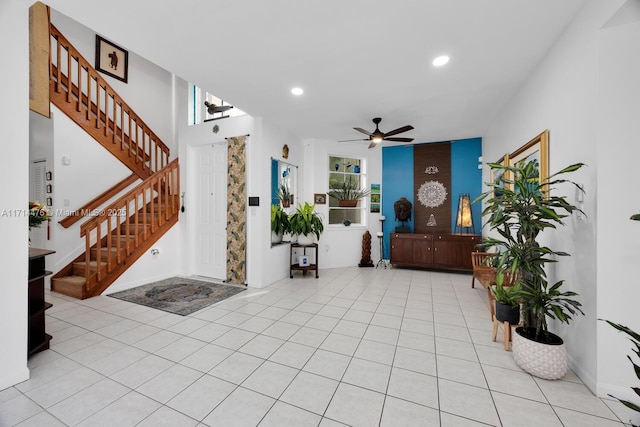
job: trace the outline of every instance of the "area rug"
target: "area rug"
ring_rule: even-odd
[[[184,316],[188,315],[244,291],[246,287],[220,284],[186,278],[175,277],[107,295],[108,296]]]

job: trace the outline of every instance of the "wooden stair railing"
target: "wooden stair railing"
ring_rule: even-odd
[[[51,102],[72,119],[125,165],[143,180],[167,165],[170,155],[170,150],[104,79],[58,30],[54,25],[50,25],[51,42],[50,91]]]
[[[97,196],[77,210],[70,212],[68,216],[59,221],[59,223],[62,227],[67,228],[79,221],[84,217],[94,214],[98,208],[139,179],[136,174],[132,174],[119,182],[104,192]]]
[[[131,265],[141,256],[165,233],[177,222],[179,214],[179,196],[180,192],[179,173],[179,164],[177,158],[161,170],[122,196],[80,226],[80,236],[85,238],[85,252],[53,276],[51,282],[51,290],[82,299],[101,294],[110,285]]]

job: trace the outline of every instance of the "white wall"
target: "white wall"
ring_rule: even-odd
[[[600,31],[599,56],[600,95],[598,102],[598,195],[598,270],[597,279],[598,317],[620,323],[640,333],[640,318],[637,307],[640,296],[638,273],[640,250],[640,223],[629,219],[629,215],[640,212],[640,177],[638,173],[640,122],[640,104],[640,83],[638,79],[640,68],[640,14],[637,7],[630,23],[608,26]],[[603,322],[598,323],[598,393],[603,395],[608,393],[637,402],[638,398],[629,387],[639,385],[631,364],[625,357],[631,354],[632,345],[627,336],[618,332]],[[640,423],[640,414],[636,414],[636,424]]]
[[[492,124],[483,141],[483,157],[495,160],[506,152],[510,152],[545,129],[550,129],[550,171],[554,172],[572,163],[583,162],[589,165],[568,178],[585,185],[586,195],[582,207],[588,217],[582,221],[575,216],[566,220],[566,226],[543,234],[544,243],[555,249],[569,252],[573,256],[562,259],[548,271],[550,281],[565,279],[566,289],[577,291],[586,315],[577,317],[569,326],[554,325],[554,330],[565,338],[570,358],[570,366],[593,391],[603,392],[599,387],[603,365],[613,363],[613,357],[603,357],[603,353],[613,356],[622,352],[622,348],[611,348],[599,352],[598,320],[603,301],[599,300],[602,292],[609,292],[609,280],[599,280],[605,263],[598,257],[604,252],[619,255],[617,244],[603,244],[599,228],[606,223],[620,227],[620,220],[604,214],[601,208],[604,189],[598,181],[611,174],[619,183],[621,168],[603,161],[601,152],[612,149],[612,141],[601,139],[599,135],[598,105],[603,89],[600,85],[598,74],[599,48],[598,44],[599,30],[623,2],[619,0],[607,2],[592,1],[586,5],[518,92]],[[575,190],[567,186],[560,186],[556,191],[569,195],[570,202],[576,203]],[[628,295],[614,294],[609,301],[634,301]],[[627,82],[618,80],[613,84],[618,87],[626,87]],[[636,302],[640,294],[637,290],[633,293]],[[488,171],[484,170],[484,178],[488,181]]]
[[[313,203],[313,193],[327,193],[329,176],[328,157],[332,155],[361,158],[366,159],[367,187],[372,183],[381,183],[382,177],[381,173],[382,153],[380,146],[368,150],[368,144],[363,141],[356,143],[340,143],[329,140],[305,140],[304,145],[305,153],[304,170],[313,172],[305,174],[304,189],[306,200]],[[367,213],[367,226],[360,226],[328,225],[328,203],[325,205],[317,205],[315,209],[325,217],[325,230],[319,241],[320,263],[320,268],[335,268],[351,266],[357,266],[362,256],[362,238],[365,231],[369,230],[372,236],[372,249],[371,258],[375,261],[379,259],[379,243],[375,234],[381,230],[380,213]]]
[[[3,55],[10,60],[10,66],[3,66],[2,76],[5,82],[12,82],[3,86],[3,100],[0,104],[0,141],[2,152],[0,159],[0,179],[3,184],[0,188],[0,233],[2,240],[0,247],[0,258],[2,265],[2,279],[0,283],[0,340],[2,347],[0,354],[0,390],[27,379],[29,375],[27,364],[27,288],[28,266],[28,222],[27,217],[29,170],[29,95],[28,6],[23,2],[10,0],[0,2],[0,38],[12,41],[3,45]]]
[[[171,150],[172,158],[176,157],[173,123],[172,74],[129,50],[128,59],[128,84],[104,74],[100,74],[108,83]],[[96,32],[71,19],[51,8],[51,21],[91,65],[95,66],[95,48]],[[109,40],[117,45],[119,44],[118,40]],[[126,50],[127,46],[120,45],[120,47]]]

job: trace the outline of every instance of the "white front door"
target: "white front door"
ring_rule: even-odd
[[[195,241],[195,275],[221,279],[226,279],[226,265],[227,179],[227,143],[221,143],[194,148],[195,160],[196,200]]]

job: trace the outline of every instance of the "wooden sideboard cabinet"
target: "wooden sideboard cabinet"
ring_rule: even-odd
[[[53,306],[45,301],[44,284],[44,277],[52,273],[45,269],[45,256],[54,253],[54,251],[43,249],[29,248],[28,294],[28,356],[49,348],[50,335],[45,332],[45,310]]]
[[[476,245],[481,242],[481,235],[469,234],[445,234],[397,233],[390,233],[390,263],[393,265],[426,268],[472,271],[471,252],[477,250]]]

